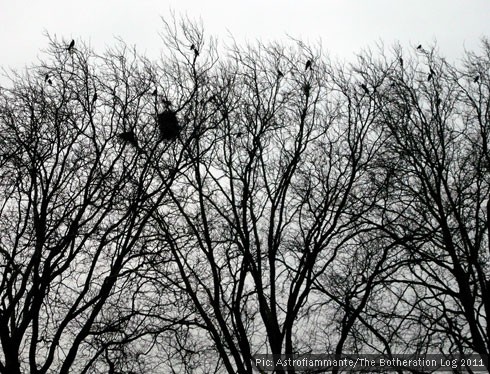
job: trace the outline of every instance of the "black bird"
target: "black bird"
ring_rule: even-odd
[[[52,80],[49,78],[48,78],[47,82],[51,87],[52,83]]]
[[[427,78],[427,81],[430,81],[432,78],[434,74],[434,71],[431,69],[433,68],[431,68]]]
[[[46,74],[44,80],[46,83],[50,77],[49,78],[49,74]]]
[[[73,39],[67,48],[68,51],[71,52],[75,44],[75,42]]]
[[[420,43],[417,47],[417,50],[422,50],[422,46]]]
[[[399,58],[400,65],[403,69],[404,63],[404,61],[402,57]]]
[[[311,60],[308,60],[305,65],[305,71],[311,68],[312,62]]]
[[[194,53],[197,57],[199,54],[199,52],[194,44],[192,44],[190,48]]]
[[[369,95],[369,93],[370,93],[368,88],[366,84],[362,83],[364,84],[360,84],[360,86],[365,92],[365,93]]]
[[[480,75],[478,75],[474,77],[473,82],[476,83],[478,82],[480,77],[478,76]]]
[[[279,78],[284,77],[284,75],[281,70],[278,69],[277,71],[277,75]]]
[[[309,83],[305,83],[303,87],[303,91],[306,96],[308,97],[310,95],[311,85]]]
[[[157,90],[155,87],[155,89],[152,93],[151,95],[153,96],[157,96]]]
[[[92,98],[92,104],[94,104],[96,102],[97,98],[97,93],[95,92]]]
[[[169,109],[168,109],[158,114],[157,118],[157,122],[160,133],[160,140],[170,140],[175,139],[178,135],[180,131],[180,126],[179,126],[177,117],[175,112]]]
[[[134,131],[130,130],[131,131],[128,131],[118,134],[118,137],[125,142],[129,143],[130,144],[136,148],[138,148],[138,142],[135,134]]]

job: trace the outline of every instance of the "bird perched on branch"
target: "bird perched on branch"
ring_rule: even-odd
[[[277,74],[278,78],[280,78],[284,77],[284,74],[281,70],[277,69]]]
[[[199,55],[199,51],[198,50],[194,44],[192,44],[190,48],[194,53],[196,57],[197,56]]]
[[[478,76],[480,75],[478,75],[474,77],[473,82],[476,83],[478,82],[480,77]]]
[[[162,112],[158,114],[157,119],[158,128],[160,132],[160,140],[171,140],[176,138],[179,134],[180,128],[176,114],[173,110],[167,109]]]
[[[309,69],[311,69],[312,61],[310,60],[308,60],[305,65],[305,71]]]
[[[67,48],[68,52],[72,52],[73,48],[74,48],[75,42],[73,39]]]
[[[311,86],[309,83],[305,83],[303,86],[303,91],[306,97],[307,95],[307,98],[310,94]]]
[[[360,86],[364,91],[365,93],[369,95],[370,92],[366,84],[362,83],[364,84],[360,84]]]
[[[134,131],[130,130],[131,131],[126,131],[119,134],[118,135],[118,136],[121,140],[130,144],[136,148],[139,149],[138,142],[135,134]]]
[[[417,50],[422,50],[422,46],[420,43],[417,47]]]
[[[435,73],[431,67],[428,75],[427,80],[428,81],[430,81],[433,77]]]
[[[157,89],[155,88],[151,95],[153,96],[157,96]]]

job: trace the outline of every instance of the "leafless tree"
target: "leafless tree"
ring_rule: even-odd
[[[312,48],[299,41],[222,47],[204,38],[203,29],[188,20],[164,22],[162,58],[152,62],[123,43],[99,56],[80,43],[68,54],[65,43],[53,40],[49,52],[51,60],[20,74],[11,74],[9,87],[0,90],[0,179],[1,183],[0,304],[0,372],[161,373],[252,373],[254,354],[294,355],[316,353],[343,355],[362,353],[431,353],[488,355],[489,171],[488,130],[490,90],[490,46],[484,41],[482,55],[469,53],[464,66],[452,66],[431,48],[361,53],[358,62],[350,65],[332,62],[318,47]],[[276,372],[295,372],[290,368],[278,368]]]

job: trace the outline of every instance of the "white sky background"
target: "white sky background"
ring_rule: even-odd
[[[452,61],[461,58],[464,49],[478,50],[482,36],[490,37],[490,0],[246,0],[179,0],[79,0],[75,2],[66,0],[0,0],[0,67],[21,68],[35,62],[48,43],[44,31],[70,42],[71,38],[88,43],[99,53],[115,43],[115,37],[121,37],[128,45],[136,45],[137,50],[152,58],[157,57],[163,45],[158,33],[162,30],[161,17],[169,18],[171,9],[177,14],[186,14],[192,19],[202,19],[206,34],[217,36],[223,41],[228,41],[229,32],[239,41],[259,39],[265,41],[285,39],[287,34],[314,44],[321,39],[324,51],[329,51],[332,57],[351,61],[357,52],[382,40],[387,48],[398,40],[406,49],[421,44],[427,46],[432,45],[436,40],[441,54]]]

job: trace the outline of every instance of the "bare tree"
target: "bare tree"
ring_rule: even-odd
[[[385,82],[377,90],[375,99],[381,112],[378,121],[377,131],[383,133],[384,145],[373,164],[374,177],[370,184],[373,189],[384,187],[383,198],[366,218],[377,228],[379,238],[398,253],[398,265],[381,277],[385,302],[381,304],[374,299],[368,303],[365,320],[385,353],[389,346],[392,351],[416,353],[481,354],[487,368],[489,348],[488,299],[488,215],[487,210],[489,191],[486,158],[488,119],[488,43],[484,42],[483,56],[469,54],[466,68],[456,68],[438,56],[433,49],[404,56],[404,64],[399,64],[402,51],[398,50],[392,61],[375,61],[365,56],[361,70],[383,71],[386,76]]]
[[[165,330],[168,325],[152,326],[151,315],[139,301],[146,295],[144,274],[138,270],[161,250],[145,230],[146,223],[154,211],[163,204],[177,173],[186,162],[174,141],[160,142],[156,122],[157,109],[151,93],[155,86],[150,64],[123,45],[99,57],[79,44],[75,52],[67,53],[63,43],[52,42],[50,49],[51,61],[21,74],[12,75],[10,87],[2,89],[0,114],[2,159],[1,168],[2,193],[0,254],[2,258],[0,285],[0,338],[3,354],[0,373],[41,373],[98,370],[105,373],[103,361],[110,371],[133,370],[140,364],[133,358],[142,354],[154,335]],[[128,141],[119,135],[126,132],[134,134],[135,141]],[[136,340],[140,343],[132,351],[128,351],[128,344]],[[121,355],[134,355],[120,365]]]
[[[162,59],[153,62],[121,43],[100,57],[79,42],[67,53],[67,43],[52,42],[49,52],[51,60],[22,74],[11,74],[10,87],[0,90],[0,179],[1,183],[0,294],[0,372],[121,373],[170,372],[181,373],[252,373],[255,354],[293,355],[321,352],[342,355],[362,353],[403,353],[488,354],[489,178],[488,125],[490,47],[484,42],[482,55],[468,53],[465,67],[454,67],[431,49],[360,54],[356,65],[339,64],[299,41],[242,47],[234,43],[222,49],[205,37],[199,25],[175,18],[164,24]],[[275,372],[294,372],[294,368],[277,368]]]

